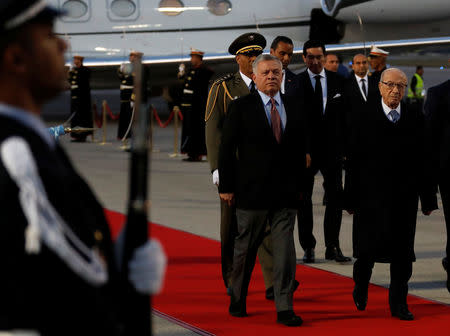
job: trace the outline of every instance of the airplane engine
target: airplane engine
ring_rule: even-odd
[[[338,14],[340,9],[369,1],[372,1],[370,0],[321,0],[321,5],[322,9],[326,15],[333,17],[334,17]]]

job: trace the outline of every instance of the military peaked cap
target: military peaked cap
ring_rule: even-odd
[[[40,17],[52,19],[60,15],[64,14],[64,12],[47,4],[46,0],[23,0],[19,1],[15,0],[1,0],[0,5],[0,33],[9,31],[19,27],[36,18]]]
[[[370,55],[373,56],[385,56],[389,55],[389,52],[386,51],[373,45],[372,45],[369,56]]]
[[[266,45],[266,39],[261,34],[257,33],[245,33],[234,40],[231,44],[228,49],[229,53],[234,55],[241,54],[249,53],[251,52],[262,53],[262,52]]]

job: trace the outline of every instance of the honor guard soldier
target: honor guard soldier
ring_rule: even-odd
[[[205,130],[204,114],[208,92],[209,81],[214,72],[208,67],[203,64],[203,60],[204,52],[191,48],[191,65],[186,73],[184,69],[184,64],[180,65],[180,70],[178,74],[178,78],[183,81],[183,88],[181,106],[181,110],[183,114],[183,125],[182,132],[181,153],[188,153],[188,157],[182,160],[191,162],[201,161],[203,155],[206,155]]]
[[[387,57],[390,53],[386,51],[373,45],[372,46],[368,58],[372,72],[369,74],[375,79],[376,83],[380,81],[381,73],[387,68],[386,65],[386,61]]]
[[[73,56],[73,65],[69,71],[69,78],[68,78],[71,90],[71,115],[74,114],[71,120],[71,128],[80,127],[93,128],[93,118],[91,104],[90,76],[91,72],[89,68],[85,67],[83,64],[84,57],[77,55]],[[72,133],[71,136],[72,141],[81,142],[85,142],[87,135],[92,134],[92,131],[88,131],[81,133]]]
[[[53,29],[53,19],[62,13],[58,9],[48,6],[45,0],[2,0],[0,4],[0,232],[0,263],[2,270],[0,281],[0,335],[30,335],[53,336],[99,335],[124,336],[124,319],[120,312],[122,308],[118,293],[124,286],[120,286],[121,278],[128,280],[133,288],[146,295],[159,290],[165,257],[158,243],[146,241],[133,252],[132,260],[120,268],[121,253],[113,243],[103,208],[88,185],[76,171],[67,155],[50,134],[40,116],[44,105],[67,88],[67,73],[64,67],[67,44]],[[123,235],[119,235],[118,242],[124,241]]]
[[[251,78],[253,73],[252,66],[253,62],[258,55],[262,54],[263,50],[266,45],[266,39],[258,33],[246,33],[235,39],[228,48],[230,54],[235,55],[235,59],[239,66],[237,73],[227,75],[214,82],[209,92],[205,115],[206,127],[206,140],[208,159],[212,174],[213,183],[218,186],[219,184],[218,162],[219,148],[221,140],[223,123],[229,104],[234,100],[256,90],[255,84]],[[229,295],[230,293],[234,247],[234,241],[238,231],[234,204],[230,206],[227,202],[221,200],[221,220],[220,227],[222,276]],[[266,238],[258,250],[258,257],[261,264],[265,283],[267,299],[274,300],[273,285],[273,272],[272,249],[269,237]]]
[[[137,61],[142,59],[143,53],[136,51],[131,51],[129,55],[129,63],[123,63],[118,70],[118,76],[121,82],[120,87],[120,111],[117,138],[120,140],[131,137],[130,125],[132,121],[132,115],[134,100],[133,90],[134,88],[134,80],[135,74],[133,70],[133,64]],[[143,103],[147,101],[148,92],[148,88],[147,84],[149,76],[148,69],[143,66],[142,90],[143,92],[142,99]]]

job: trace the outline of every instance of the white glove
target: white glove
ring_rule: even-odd
[[[167,258],[159,241],[151,238],[149,241],[135,250],[133,256],[128,265],[129,269],[129,279],[137,291],[142,294],[156,294],[160,292],[162,288],[167,262]]]
[[[219,186],[219,173],[217,168],[216,170],[214,170],[212,175],[213,183],[214,184],[217,186]]]
[[[130,106],[132,110],[134,107],[134,101],[130,101]]]

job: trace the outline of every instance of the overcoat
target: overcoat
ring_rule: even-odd
[[[429,180],[425,178],[424,163],[424,148],[423,137],[424,127],[422,114],[414,114],[407,110],[405,104],[401,104],[401,116],[398,122],[393,124],[382,110],[381,99],[369,105],[367,112],[359,116],[358,123],[353,124],[352,136],[348,153],[345,187],[345,208],[354,210],[353,237],[353,253],[356,258],[367,257],[377,262],[391,262],[395,260],[415,261],[414,243],[418,202],[420,196],[423,211],[435,209],[437,201]]]

